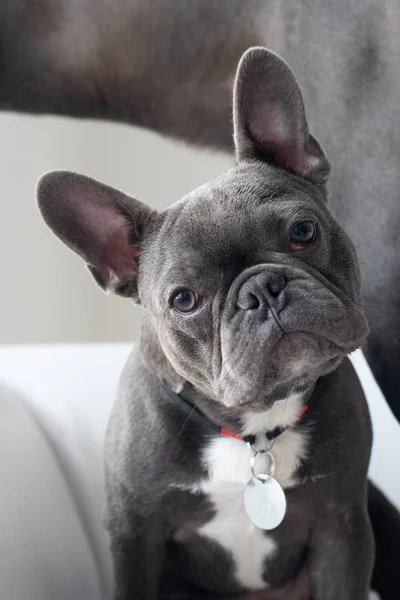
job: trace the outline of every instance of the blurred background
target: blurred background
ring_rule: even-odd
[[[3,191],[0,206],[0,271],[2,275],[0,302],[0,343],[115,341],[125,341],[135,339],[139,333],[141,310],[128,300],[106,295],[96,285],[81,260],[59,242],[45,225],[36,208],[35,187],[37,179],[43,172],[53,169],[64,169],[77,171],[101,180],[159,209],[166,207],[197,186],[227,170],[233,162],[228,156],[206,150],[195,150],[183,144],[131,126],[91,121],[0,113],[0,179]]]

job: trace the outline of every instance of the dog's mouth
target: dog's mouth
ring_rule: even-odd
[[[305,372],[308,366],[326,362],[327,358],[332,361],[332,353],[335,357],[343,356],[347,353],[335,344],[322,336],[304,331],[295,331],[286,333],[284,332],[271,351],[268,359],[271,366],[286,371],[290,370],[293,376]]]
[[[230,368],[221,379],[221,390],[224,404],[243,408],[249,406],[265,409],[266,405],[272,405],[275,400],[284,398],[290,393],[303,391],[320,377],[330,372],[339,365],[348,352],[325,337],[306,331],[294,331],[288,332],[280,331],[270,348],[265,348],[260,353],[246,352],[234,369]]]
[[[295,357],[300,357],[310,346],[317,349],[320,348],[317,336],[311,334],[303,331],[297,331],[295,332],[283,333],[282,337],[276,343],[271,353],[272,358],[276,358],[277,360]]]

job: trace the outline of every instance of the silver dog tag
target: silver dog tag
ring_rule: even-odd
[[[245,509],[248,516],[254,525],[264,530],[271,530],[276,528],[283,520],[285,516],[287,503],[284,491],[280,484],[274,477],[261,474],[249,481],[245,489],[244,498]]]

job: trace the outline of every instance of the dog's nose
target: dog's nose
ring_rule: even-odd
[[[264,271],[252,276],[244,282],[238,292],[237,303],[238,308],[245,310],[257,309],[265,305],[270,305],[274,298],[278,297],[286,286],[287,281],[285,276],[271,271]]]

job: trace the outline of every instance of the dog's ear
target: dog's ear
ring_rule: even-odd
[[[320,144],[313,136],[309,134],[302,94],[294,74],[286,63],[276,55],[264,48],[255,47],[246,51],[239,64],[236,77],[234,93],[234,122],[236,152],[238,163],[256,159],[264,161],[308,179],[318,185],[325,184],[329,175],[330,165]]]
[[[137,301],[137,276],[141,246],[156,217],[157,213],[136,200],[119,191],[85,176],[65,171],[54,171],[42,175],[37,186],[37,197],[39,209],[46,223],[65,244],[83,258],[96,281],[105,291],[131,297]]]

